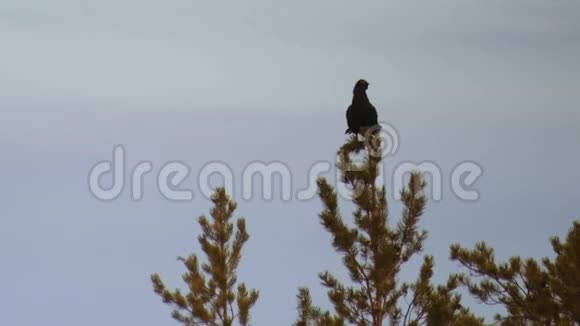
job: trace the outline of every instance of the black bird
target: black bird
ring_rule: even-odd
[[[375,108],[370,102],[365,91],[368,89],[369,84],[366,80],[362,79],[357,81],[354,87],[353,92],[352,104],[348,108],[346,112],[346,116],[348,128],[346,129],[345,134],[363,134],[366,128],[373,127],[374,131],[378,131],[380,128],[378,121],[377,112]]]

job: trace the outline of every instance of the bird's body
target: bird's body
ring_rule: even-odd
[[[377,112],[374,106],[370,102],[366,93],[369,83],[364,80],[359,80],[355,85],[353,91],[353,96],[351,105],[347,108],[346,115],[348,129],[347,127],[345,134],[363,134],[365,129],[371,128],[375,129],[379,129]]]

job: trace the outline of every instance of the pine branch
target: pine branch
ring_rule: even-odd
[[[155,292],[162,297],[163,302],[174,307],[172,314],[173,318],[184,325],[231,326],[236,318],[242,326],[249,326],[250,310],[258,300],[259,294],[256,290],[248,291],[243,283],[239,284],[235,293],[234,288],[237,282],[236,270],[240,262],[243,246],[250,236],[246,233],[245,220],[240,217],[236,222],[236,229],[231,221],[237,205],[227,195],[224,188],[218,188],[211,197],[214,206],[210,211],[211,220],[202,214],[198,220],[203,233],[198,236],[199,243],[207,258],[206,262],[200,265],[196,255],[191,255],[186,259],[179,256],[178,260],[182,262],[188,271],[183,276],[184,282],[189,286],[189,292],[184,296],[179,289],[172,291],[167,290],[158,274],[153,274],[151,278]],[[237,301],[237,312],[232,304]]]

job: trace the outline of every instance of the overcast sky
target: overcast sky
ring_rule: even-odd
[[[182,287],[181,274],[185,271],[175,257],[201,251],[195,238],[200,231],[195,219],[211,207],[196,183],[198,175],[207,162],[218,161],[229,166],[234,176],[233,196],[239,203],[238,215],[246,217],[251,238],[245,248],[238,278],[262,292],[252,314],[255,325],[290,325],[295,317],[297,286],[310,285],[316,303],[326,307],[328,302],[316,274],[327,269],[347,279],[343,268],[316,216],[322,208],[318,199],[282,201],[278,192],[272,201],[262,200],[259,184],[251,201],[242,199],[242,173],[254,161],[282,161],[291,172],[293,192],[307,185],[309,167],[320,161],[333,162],[335,152],[344,140],[344,114],[357,78],[370,81],[368,93],[382,120],[394,126],[400,139],[399,151],[386,160],[386,182],[391,185],[390,173],[403,162],[437,164],[442,174],[443,199],[430,201],[421,225],[430,232],[425,252],[436,256],[436,281],[443,281],[458,266],[448,260],[449,245],[455,242],[468,246],[485,239],[502,259],[516,254],[535,257],[551,255],[549,236],[565,235],[573,220],[578,219],[580,140],[580,2],[571,0],[401,1],[293,1],[281,4],[265,1],[224,2],[128,0],[74,1],[5,0],[0,3],[0,177],[0,258],[0,291],[0,325],[177,325],[169,316],[170,311],[152,291],[149,275],[157,271],[171,288]],[[132,201],[127,183],[119,199],[104,203],[91,195],[87,182],[90,168],[99,161],[111,159],[115,145],[125,146],[128,170],[144,159],[153,162],[153,172],[145,177],[143,201]],[[182,186],[193,190],[193,201],[170,202],[157,191],[155,176],[164,164],[176,160],[186,163],[192,171]],[[480,193],[479,201],[462,201],[449,189],[453,169],[463,161],[476,162],[484,171],[474,186]],[[417,256],[401,279],[410,280],[416,277]],[[401,213],[390,186],[393,220]],[[494,310],[476,305],[473,310],[489,317]],[[352,206],[343,202],[343,215],[349,217]]]

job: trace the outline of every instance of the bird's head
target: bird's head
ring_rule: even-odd
[[[367,90],[369,85],[369,84],[366,80],[362,79],[359,79],[355,85],[354,89],[357,90]]]

